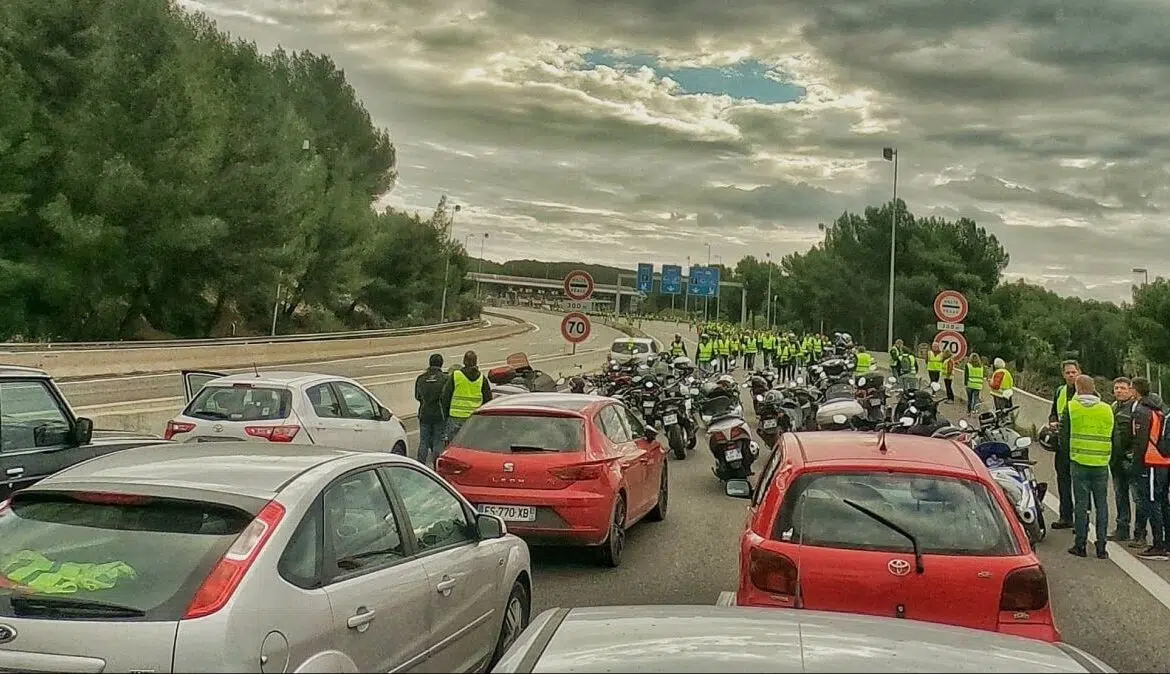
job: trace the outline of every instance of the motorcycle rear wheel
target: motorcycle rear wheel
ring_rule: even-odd
[[[687,449],[685,439],[681,427],[676,424],[668,427],[666,433],[669,445],[675,458],[679,460],[684,460],[687,456]]]

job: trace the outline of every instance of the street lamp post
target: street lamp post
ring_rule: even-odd
[[[1134,267],[1131,271],[1136,274],[1143,274],[1143,286],[1148,285],[1149,283],[1149,273],[1148,268],[1138,267]],[[1151,369],[1149,361],[1147,360],[1145,368],[1146,379],[1149,380],[1151,376]],[[1161,386],[1161,377],[1159,377],[1159,389]],[[1159,395],[1161,395],[1161,391],[1159,390]]]
[[[478,267],[479,267],[478,275],[482,276],[486,241],[490,235],[486,232],[482,234],[481,245],[481,253]],[[477,281],[477,300],[480,296],[480,282]]]
[[[766,326],[770,331],[771,327],[772,305],[772,271],[771,256],[770,252],[766,252],[766,259],[768,267],[768,275],[767,292],[766,296],[768,299],[766,309]]]
[[[898,208],[897,187],[898,165],[898,149],[886,146],[883,150],[883,158],[887,161],[893,161],[893,193],[891,213],[891,232],[889,278],[888,311],[887,338],[887,347],[893,344],[894,338],[895,266],[897,214]]]
[[[684,293],[684,315],[687,315],[689,321],[689,294],[691,290],[689,280],[685,284],[686,287]],[[690,276],[692,264],[690,255],[686,257],[687,268],[688,280]]]
[[[704,321],[709,321],[709,313],[708,309],[709,305],[709,298],[704,294]],[[711,264],[712,247],[709,242],[705,244],[707,248],[707,267],[709,268]]]
[[[440,323],[445,322],[445,315],[447,303],[449,280],[449,271],[452,251],[448,250],[446,256],[443,287],[441,301]],[[454,214],[461,212],[461,206],[457,204],[453,207],[452,224],[452,228],[454,224]]]
[[[721,308],[721,287],[722,281],[720,280],[716,287],[716,297],[717,301],[716,312],[716,321],[720,320]],[[721,266],[723,265],[723,259],[721,255],[716,255],[717,264]]]

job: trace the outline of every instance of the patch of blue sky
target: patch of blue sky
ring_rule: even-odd
[[[619,54],[604,50],[591,50],[584,55],[585,69],[607,66],[619,70],[636,70],[643,67],[651,69],[660,77],[667,77],[678,83],[683,93],[694,95],[701,94],[724,95],[741,100],[751,99],[764,104],[777,104],[799,101],[806,95],[806,89],[783,80],[774,69],[756,60],[745,60],[726,67],[690,67],[674,68],[662,66],[657,58],[648,54]]]

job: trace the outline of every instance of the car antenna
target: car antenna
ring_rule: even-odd
[[[255,361],[252,363],[255,376],[255,377],[259,378],[260,376],[256,362]]]
[[[879,431],[877,440],[878,444],[878,451],[884,455],[888,452],[888,448],[886,442],[887,429],[883,426]]]

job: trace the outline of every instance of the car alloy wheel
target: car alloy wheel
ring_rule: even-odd
[[[505,607],[504,615],[491,665],[494,666],[520,635],[528,625],[530,614],[530,597],[526,586],[518,580],[514,584]]]
[[[616,567],[620,565],[623,553],[626,533],[625,529],[626,507],[624,496],[619,495],[615,504],[609,534],[602,549],[604,562],[607,566]]]

